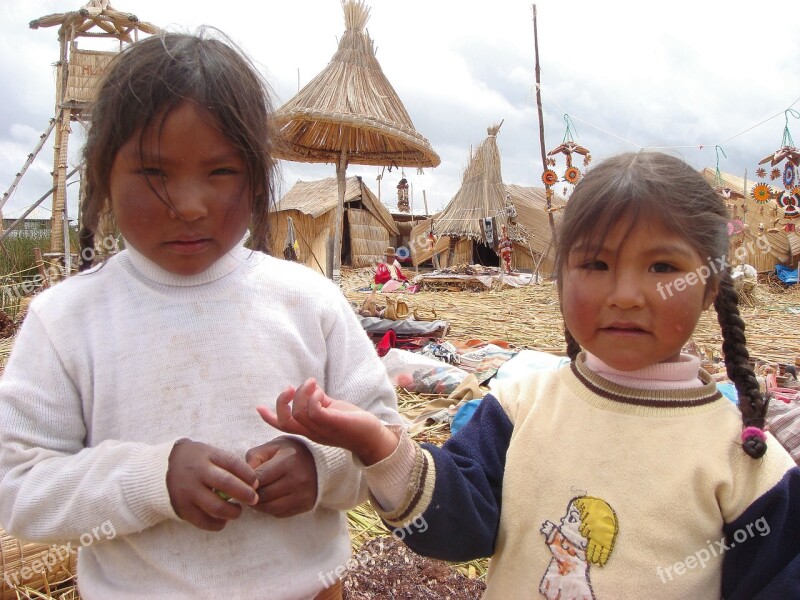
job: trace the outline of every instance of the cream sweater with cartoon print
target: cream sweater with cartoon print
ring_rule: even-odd
[[[587,368],[584,353],[578,360],[555,371],[534,373],[499,387],[496,394],[487,395],[470,421],[442,447],[415,444],[404,434],[394,455],[366,469],[374,503],[389,526],[404,528],[403,541],[421,554],[455,562],[491,556],[485,599],[601,600],[702,598],[751,599],[800,598],[800,471],[778,442],[768,434],[768,451],[762,459],[754,460],[741,450],[741,416],[737,408],[719,393],[709,375],[694,366],[666,365],[661,369],[694,370],[687,385],[679,389],[660,379],[646,389],[624,386],[625,374],[610,374],[608,379]]]

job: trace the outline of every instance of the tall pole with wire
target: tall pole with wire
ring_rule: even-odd
[[[538,44],[537,17],[536,5],[532,4],[535,53],[535,68],[537,108],[539,121],[539,134],[543,171],[547,171],[547,160],[545,142],[543,115],[541,92],[541,75]],[[550,185],[545,182],[546,206],[553,244],[555,244],[557,235],[555,226],[551,200],[553,193]]]

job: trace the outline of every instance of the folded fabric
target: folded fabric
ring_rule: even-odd
[[[766,418],[768,430],[773,434],[792,457],[799,466],[800,464],[800,400],[796,396],[794,400],[786,401],[774,398],[770,401]]]
[[[397,336],[422,336],[436,332],[439,337],[443,336],[449,328],[449,322],[445,320],[427,321],[417,321],[412,318],[408,318],[403,320],[396,320],[384,319],[377,317],[366,317],[357,315],[362,326],[368,334],[383,334],[390,329],[394,330]]]

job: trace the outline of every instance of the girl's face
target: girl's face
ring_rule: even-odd
[[[634,370],[657,363],[675,361],[693,332],[701,313],[713,302],[716,290],[710,290],[704,280],[710,272],[709,267],[686,240],[671,232],[659,222],[640,219],[637,223],[622,222],[613,227],[599,248],[589,243],[578,241],[570,251],[562,271],[561,306],[566,326],[580,345],[613,368],[625,371]]]
[[[588,546],[588,542],[584,536],[580,533],[581,519],[581,515],[579,510],[572,502],[568,507],[566,515],[561,520],[560,532],[575,546],[584,549]]]
[[[120,148],[113,163],[110,175],[111,206],[118,226],[127,243],[163,269],[178,275],[195,275],[205,270],[234,247],[245,235],[251,216],[251,194],[249,189],[247,164],[241,152],[213,126],[214,117],[191,101],[184,101],[163,118],[150,124],[142,138],[137,133]]]

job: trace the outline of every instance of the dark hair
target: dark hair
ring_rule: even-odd
[[[147,127],[187,100],[194,101],[214,117],[216,126],[242,153],[247,164],[252,201],[251,245],[254,250],[268,251],[268,217],[274,191],[274,163],[271,157],[270,117],[272,112],[271,91],[252,63],[234,43],[217,30],[205,27],[196,34],[164,33],[131,44],[114,58],[102,83],[91,111],[91,123],[83,153],[85,168],[82,210],[81,253],[92,246],[101,215],[110,213],[110,172],[119,149],[135,135],[142,136]],[[80,269],[91,267],[89,260]]]
[[[727,226],[730,216],[722,198],[700,174],[684,161],[662,152],[641,152],[616,155],[593,167],[577,185],[567,204],[560,222],[556,247],[556,275],[560,295],[562,287],[562,274],[570,249],[579,241],[601,242],[617,223],[629,223],[632,228],[640,217],[660,219],[664,226],[690,243],[697,253],[708,260],[711,273],[707,290],[717,288],[717,294],[714,303],[723,337],[722,347],[728,376],[737,389],[744,427],[763,429],[767,405],[749,361],[745,340],[745,326],[738,309],[738,295],[734,288],[729,266],[721,270],[711,263],[717,257],[727,257],[729,250]],[[746,453],[756,459],[764,455],[766,447],[761,431],[747,430],[743,446]],[[569,356],[573,361],[580,350],[580,346],[565,326],[565,337]]]

